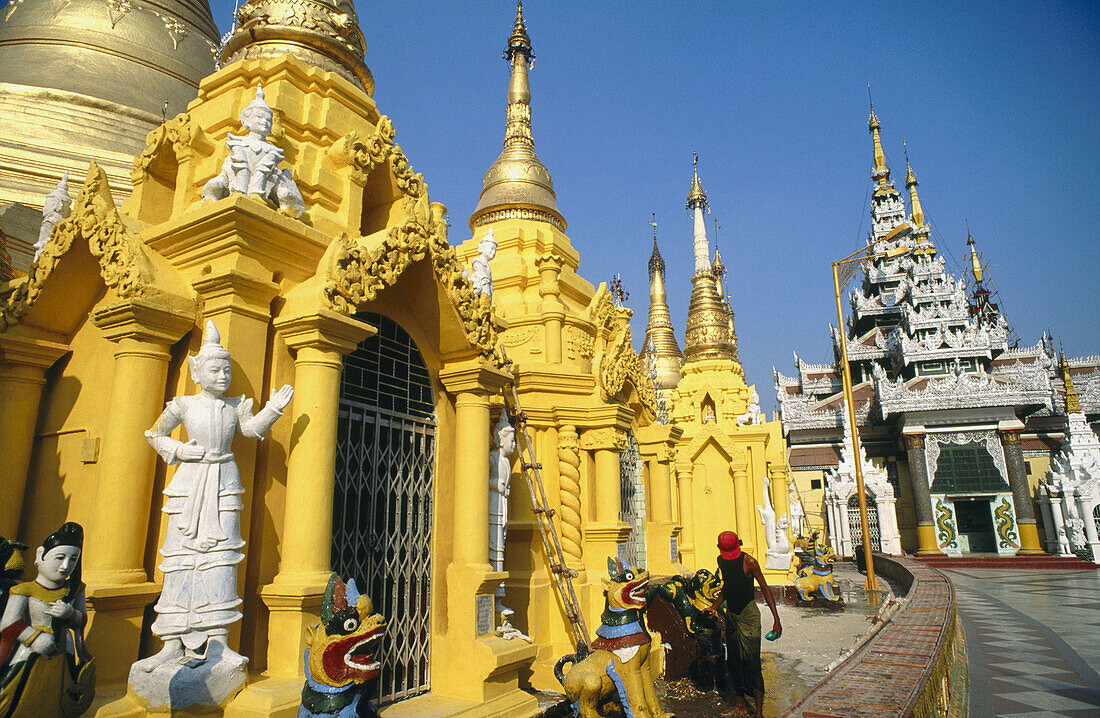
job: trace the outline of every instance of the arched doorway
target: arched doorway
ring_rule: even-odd
[[[435,408],[428,369],[413,340],[396,322],[378,314],[364,313],[356,317],[380,330],[345,357],[340,393],[333,526],[332,568],[343,577],[354,577],[361,593],[368,595],[387,622],[379,688],[379,703],[391,703],[429,690],[432,502],[435,455]]]
[[[638,445],[633,433],[629,429],[626,433],[627,446],[620,451],[620,510],[619,519],[632,527],[627,540],[619,545],[619,557],[623,562],[636,567],[646,567],[645,521],[646,513],[646,501],[644,483],[642,479],[642,462]]]
[[[848,499],[847,506],[848,521],[853,548],[858,545],[862,544],[862,529],[859,510],[858,495],[854,494]],[[877,505],[873,497],[867,496],[868,527],[872,549],[881,552],[881,541],[879,527],[879,521]]]

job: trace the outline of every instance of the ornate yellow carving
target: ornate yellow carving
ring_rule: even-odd
[[[624,431],[615,427],[604,427],[585,431],[580,439],[580,447],[586,450],[615,449],[619,450],[627,448],[627,437]]]
[[[525,328],[517,328],[501,336],[501,343],[508,348],[515,348],[527,343],[533,338],[542,330],[542,326],[534,326]]]
[[[394,147],[395,131],[391,122],[387,116],[382,116],[372,134],[365,141],[355,132],[350,132],[328,150],[337,167],[351,166],[353,173],[353,177],[358,183],[363,183],[375,167],[386,161]]]
[[[0,305],[0,332],[18,323],[36,301],[50,275],[78,237],[85,240],[92,255],[98,259],[104,284],[121,298],[128,298],[143,295],[152,278],[152,268],[138,240],[127,233],[112,199],[105,172],[93,161],[90,166],[84,186],[70,216],[55,226],[38,260],[32,268],[26,282],[19,285]]]
[[[564,426],[559,433],[558,448],[558,457],[560,488],[560,514],[562,547],[567,563],[576,563],[582,560],[580,482],[580,458],[577,432],[573,426]]]
[[[599,289],[591,300],[588,306],[582,313],[581,318],[594,324],[598,335],[605,330],[609,330],[614,307],[611,296],[605,285],[601,284]]]
[[[154,129],[147,135],[146,146],[142,153],[135,159],[131,177],[133,182],[139,182],[143,174],[149,171],[151,166],[158,160],[163,150],[170,145],[177,159],[182,158],[190,149],[198,126],[191,124],[189,113],[181,113]]]
[[[565,342],[566,358],[571,361],[584,361],[592,358],[594,353],[594,341],[592,336],[585,330],[579,327],[571,326],[566,326],[564,330],[565,338]]]
[[[496,353],[498,330],[489,295],[476,293],[447,239],[446,208],[440,203],[429,204],[426,185],[421,175],[413,172],[403,151],[393,143],[392,125],[384,118],[367,144],[378,141],[374,156],[381,155],[383,146],[391,175],[404,195],[404,219],[389,229],[387,236],[378,247],[369,251],[344,234],[336,238],[337,246],[328,269],[323,292],[326,301],[333,310],[345,315],[351,315],[360,303],[373,300],[379,290],[394,283],[410,264],[428,257],[437,278],[458,311],[471,344],[477,348],[480,355],[499,366],[500,360]]]
[[[656,414],[656,398],[653,386],[646,376],[639,358],[632,345],[629,326],[621,331],[609,350],[605,352],[600,369],[600,381],[602,392],[602,398],[609,402],[619,395],[628,381],[633,385],[643,406],[652,414]]]

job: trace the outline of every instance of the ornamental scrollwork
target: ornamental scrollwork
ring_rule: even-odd
[[[656,415],[656,397],[652,383],[648,379],[638,355],[633,348],[628,325],[620,333],[604,356],[600,369],[600,381],[603,399],[608,402],[620,394],[628,381],[633,385],[642,404],[652,415]]]
[[[394,147],[395,131],[391,121],[387,116],[382,116],[370,136],[364,139],[353,131],[344,136],[330,151],[337,166],[351,166],[354,180],[360,183],[364,182],[374,168],[385,162],[389,157]]]
[[[145,148],[139,156],[135,158],[131,177],[132,181],[136,183],[140,181],[142,175],[150,171],[150,167],[155,163],[164,149],[170,145],[177,159],[183,156],[191,146],[197,127],[191,123],[190,113],[181,113],[157,127],[148,133]]]
[[[616,427],[603,427],[584,431],[580,438],[580,448],[587,450],[606,450],[610,449],[619,450],[625,449],[628,444],[626,432]]]
[[[345,315],[351,315],[361,303],[373,300],[379,290],[393,285],[411,263],[429,258],[434,274],[458,312],[468,339],[482,357],[499,366],[501,361],[497,353],[498,331],[490,296],[475,291],[447,238],[446,207],[439,203],[429,203],[426,184],[421,175],[413,171],[400,147],[393,144],[392,125],[384,117],[372,137],[364,145],[364,151],[373,159],[386,147],[385,159],[397,185],[403,193],[404,218],[389,229],[386,236],[378,246],[368,250],[344,234],[336,238],[323,289],[324,299],[331,309]]]
[[[78,238],[85,240],[91,254],[99,260],[101,275],[106,287],[122,298],[130,298],[143,295],[152,280],[152,268],[138,240],[129,235],[114,204],[105,172],[93,161],[90,165],[85,184],[70,216],[56,225],[25,282],[16,287],[0,306],[0,332],[16,324],[30,309],[39,296],[53,271]]]

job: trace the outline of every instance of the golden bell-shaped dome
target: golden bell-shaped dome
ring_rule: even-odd
[[[221,55],[224,65],[243,58],[256,59],[290,54],[311,65],[340,74],[371,95],[374,88],[374,78],[365,63],[365,41],[352,0],[249,0],[237,9],[237,29],[228,39]]]
[[[551,176],[535,152],[531,128],[530,92],[528,74],[534,55],[522,16],[522,3],[517,3],[517,16],[503,57],[511,64],[506,129],[504,147],[500,155],[485,174],[482,191],[478,205],[470,219],[470,229],[509,217],[548,222],[563,232],[567,224],[556,205],[556,197]]]

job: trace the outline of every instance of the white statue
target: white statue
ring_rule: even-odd
[[[173,398],[154,426],[145,433],[150,444],[168,464],[181,464],[164,493],[167,530],[160,552],[164,558],[159,567],[164,575],[163,589],[155,608],[157,615],[151,631],[162,638],[165,647],[156,655],[133,664],[131,685],[139,675],[183,658],[204,660],[212,656],[242,669],[247,660],[226,646],[229,625],[241,618],[237,593],[237,564],[244,559],[240,520],[244,490],[231,448],[235,433],[261,440],[292,399],[293,389],[289,384],[271,393],[270,401],[257,415],[252,414],[252,399],[224,397],[231,379],[230,358],[212,321],[207,322],[201,350],[188,360],[193,381],[201,388],[198,394]],[[171,434],[182,422],[189,441],[174,439]]]
[[[54,226],[71,215],[71,200],[68,190],[68,174],[66,170],[57,186],[46,196],[42,212],[43,218],[38,239],[34,246],[34,254],[32,263],[37,262],[49,238]]]
[[[510,457],[516,448],[515,430],[510,423],[506,411],[502,410],[500,419],[494,430],[493,448],[490,454],[490,491],[489,504],[490,538],[489,552],[491,565],[495,571],[502,571],[504,564],[504,545],[506,536],[508,516],[508,499],[510,492],[511,462]]]
[[[205,184],[201,193],[204,200],[219,200],[231,194],[245,194],[274,202],[276,206],[296,217],[304,210],[304,201],[289,169],[279,169],[278,165],[284,160],[284,151],[266,140],[271,133],[274,116],[272,109],[265,101],[262,85],[260,85],[252,102],[241,111],[239,119],[247,134],[238,136],[230,133],[226,142],[230,154],[223,164],[220,174]]]
[[[500,606],[500,613],[502,622],[495,632],[497,636],[509,640],[520,639],[532,644],[532,639],[510,624],[510,617],[515,614],[513,610],[504,606]]]
[[[759,402],[760,398],[754,387],[751,396],[748,409],[749,410],[737,417],[737,425],[740,426],[759,424],[763,421]]]
[[[765,539],[767,544],[765,568],[774,569],[789,569],[792,558],[791,546],[787,533],[789,522],[787,514],[783,514],[777,521],[775,512],[770,499],[770,479],[766,476],[763,480],[764,486],[764,506],[757,505],[761,520],[765,527]]]
[[[792,530],[796,536],[802,536],[805,529],[805,512],[795,484],[792,482],[789,489],[789,495],[788,497],[790,510]]]
[[[494,237],[492,226],[480,241],[478,246],[479,254],[472,259],[471,266],[472,272],[469,277],[476,293],[492,295],[493,285],[491,270],[489,262],[494,259],[497,249],[497,243]]]

